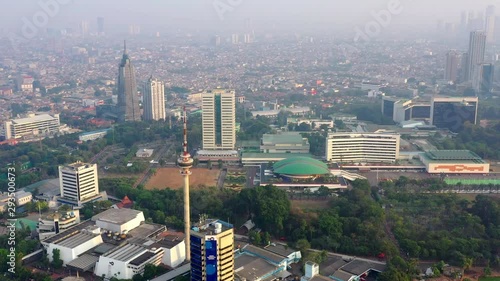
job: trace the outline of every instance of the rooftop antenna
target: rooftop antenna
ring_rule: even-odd
[[[189,156],[187,142],[187,117],[186,108],[184,105],[183,112],[184,110],[183,115],[183,157]]]

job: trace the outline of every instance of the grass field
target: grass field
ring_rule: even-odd
[[[159,168],[154,176],[149,179],[145,186],[146,189],[163,189],[168,188],[175,189],[179,189],[183,187],[183,179],[179,172],[179,168]],[[210,170],[202,168],[191,168],[192,174],[190,177],[190,188],[196,188],[202,185],[209,186],[217,186],[217,181],[221,170],[215,169]]]
[[[483,277],[478,280],[480,281],[500,281],[500,277]]]

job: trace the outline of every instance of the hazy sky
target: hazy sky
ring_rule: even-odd
[[[243,26],[244,18],[251,18],[256,27],[263,23],[275,22],[279,24],[290,23],[307,25],[308,24],[325,23],[339,25],[361,25],[373,19],[371,12],[386,9],[389,2],[397,0],[0,0],[3,12],[0,21],[0,29],[19,30],[24,23],[23,18],[33,22],[33,16],[43,10],[39,3],[58,2],[63,2],[68,4],[60,4],[60,11],[48,19],[47,27],[77,27],[79,22],[86,19],[89,23],[92,31],[96,25],[96,17],[101,16],[105,18],[105,24],[107,28],[137,24],[145,29],[149,26],[170,27],[173,23],[187,25],[191,28],[219,28],[231,26]],[[425,24],[435,26],[437,19],[459,23],[461,10],[470,10],[483,11],[487,5],[493,4],[498,6],[498,14],[500,14],[500,1],[496,0],[399,0],[401,6],[404,10],[398,15],[394,15],[391,24],[395,26],[402,24]],[[221,6],[235,4],[230,10],[223,13],[223,21],[214,7],[214,3]]]

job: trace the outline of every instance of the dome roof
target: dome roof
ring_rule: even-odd
[[[309,175],[315,175],[330,174],[330,171],[325,163],[308,157],[292,157],[278,162],[273,165],[273,169],[274,173],[279,174],[300,176]]]

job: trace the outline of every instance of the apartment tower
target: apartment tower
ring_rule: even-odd
[[[144,87],[143,104],[143,120],[166,120],[165,105],[165,97],[164,86],[163,82],[157,80],[150,77],[146,82]]]

